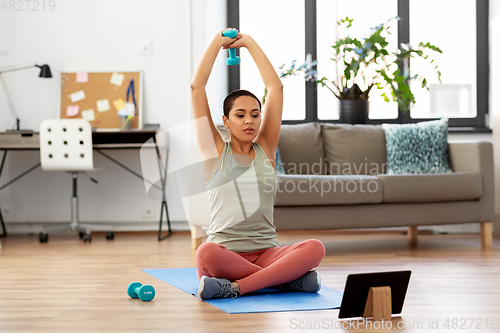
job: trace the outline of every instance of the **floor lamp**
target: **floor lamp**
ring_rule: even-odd
[[[13,104],[11,100],[3,80],[2,74],[8,72],[26,69],[36,67],[40,68],[40,73],[39,77],[44,78],[51,78],[52,76],[50,68],[47,64],[43,65],[35,65],[18,68],[16,68],[0,71],[0,80],[7,97],[8,101],[8,106],[10,110],[12,115],[16,120],[16,125],[15,129],[6,131],[32,131],[30,130],[20,130],[20,120],[18,117]]]

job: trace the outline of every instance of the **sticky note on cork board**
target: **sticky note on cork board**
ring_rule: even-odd
[[[73,93],[70,96],[71,101],[74,103],[81,100],[85,99],[85,94],[83,90],[80,90],[80,91]]]
[[[109,101],[106,99],[101,99],[103,100],[99,100],[96,102],[97,108],[97,110],[100,112],[104,112],[110,110],[110,108]]]
[[[121,86],[124,80],[124,74],[117,73],[113,73],[110,80],[110,83],[119,86]]]
[[[66,113],[67,117],[73,117],[77,115],[78,115],[79,111],[79,106],[77,105],[70,105],[67,107],[67,111]]]
[[[89,110],[84,110],[81,112],[82,118],[90,122],[91,121],[95,120],[95,114],[93,109],[87,109]]]
[[[88,73],[86,72],[78,72],[76,75],[76,82],[81,83],[87,83],[88,81]]]

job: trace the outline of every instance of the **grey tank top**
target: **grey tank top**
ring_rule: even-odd
[[[255,158],[251,163],[249,157],[242,155],[240,161],[246,158],[248,166],[241,164],[233,155],[230,142],[226,140],[218,165],[212,176],[207,183],[207,189],[210,203],[211,219],[210,227],[207,233],[207,241],[223,245],[228,249],[234,252],[253,252],[272,247],[279,246],[275,227],[273,221],[274,205],[278,181],[274,170],[264,151],[260,145],[254,142],[252,146],[255,152]]]

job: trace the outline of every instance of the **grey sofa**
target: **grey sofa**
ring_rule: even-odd
[[[492,222],[494,218],[494,193],[493,146],[488,142],[448,143],[449,160],[453,173],[410,175],[386,175],[386,156],[385,135],[381,125],[359,125],[307,123],[295,125],[282,125],[278,147],[285,173],[278,175],[279,184],[274,213],[274,220],[277,230],[328,230],[370,228],[407,227],[409,240],[414,244],[417,240],[418,226],[466,223],[481,223],[481,243],[484,248],[492,245]],[[218,129],[226,140],[229,136],[228,132],[222,128]],[[197,247],[199,241],[192,244]]]
[[[278,146],[286,175],[280,175],[274,215],[277,230],[320,230],[391,227],[408,227],[410,241],[416,242],[417,226],[465,223],[481,223],[481,246],[491,246],[492,238],[491,223],[494,219],[494,189],[493,148],[490,142],[448,143],[449,160],[453,173],[413,175],[386,175],[386,158],[385,135],[381,125],[356,125],[308,123],[297,125],[283,125]]]

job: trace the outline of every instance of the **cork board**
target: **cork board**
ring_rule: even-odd
[[[117,112],[121,109],[122,114],[127,114],[132,113],[135,115],[129,120],[131,129],[142,129],[142,72],[61,72],[60,103],[59,117],[62,119],[69,118],[83,118],[89,120],[92,128],[103,129],[123,129],[123,121],[127,117],[121,117]],[[127,91],[129,90],[131,79],[133,79],[134,95],[131,88],[127,102]],[[135,98],[135,105],[132,96],[132,94]],[[133,104],[133,109],[127,109],[127,107],[131,108]]]

